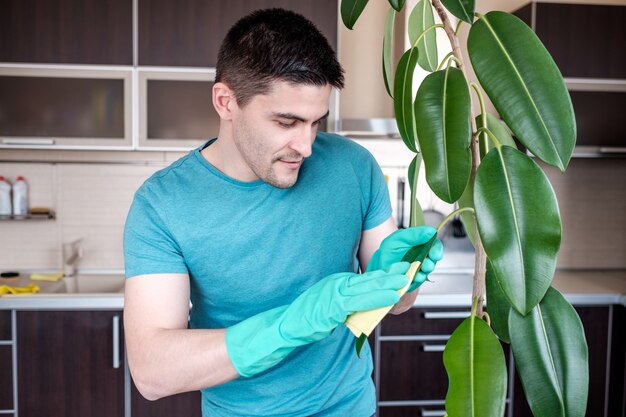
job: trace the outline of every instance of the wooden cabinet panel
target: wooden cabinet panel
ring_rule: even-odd
[[[515,14],[535,29],[537,34],[555,60],[562,73],[566,77],[610,78],[621,79],[626,78],[626,55],[623,50],[626,40],[626,7],[617,5],[538,3],[532,3],[518,10]],[[532,12],[533,5],[537,8]],[[532,15],[536,16],[533,23]]]
[[[10,345],[0,345],[0,411],[7,410],[11,410],[14,408],[13,401],[13,375],[12,346]]]
[[[117,369],[113,367],[113,316],[121,316],[121,312],[57,311],[19,311],[17,315],[18,371],[18,402],[20,415],[34,417],[55,415],[69,417],[77,416],[107,417],[124,415],[124,376],[123,359]],[[123,358],[123,353],[120,334],[120,357]]]
[[[381,335],[385,336],[398,335],[448,335],[452,333],[471,312],[468,308],[426,309],[414,308],[400,315],[387,315],[381,323]],[[448,318],[451,312],[460,317]]]
[[[12,336],[11,318],[11,311],[7,310],[3,310],[5,311],[0,311],[0,341],[4,341],[11,340]]]
[[[254,10],[272,7],[280,7],[293,10],[302,14],[316,24],[332,45],[336,46],[338,21],[337,10],[337,0],[221,0],[217,1],[191,0],[180,2],[173,0],[139,0],[139,65],[215,67],[219,47],[228,29],[240,18]]]
[[[394,342],[380,342],[380,376],[379,401],[439,400],[444,399],[447,391],[448,381],[443,362],[442,352],[424,352],[424,346],[445,345],[446,341],[434,342],[392,341]]]
[[[133,383],[131,383],[132,387],[131,396],[131,415],[134,417],[169,417],[174,416],[197,417],[201,417],[201,396],[200,391],[179,394],[154,401],[149,401],[143,398]]]
[[[132,65],[132,0],[5,0],[0,3],[0,50],[0,61],[9,62]]]

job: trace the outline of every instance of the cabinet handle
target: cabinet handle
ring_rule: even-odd
[[[445,349],[446,344],[438,344],[434,345],[428,344],[424,344],[423,347],[423,351],[426,352],[443,352]]]
[[[446,415],[446,411],[444,410],[421,410],[421,416],[424,417],[443,417]]]
[[[450,311],[446,312],[424,312],[424,319],[448,319],[461,318],[463,319],[468,317],[472,313],[469,311]]]
[[[2,139],[2,144],[15,145],[54,145],[56,140],[50,139],[44,139],[28,138],[26,139]]]
[[[112,318],[113,332],[113,361],[112,365],[114,369],[120,369],[120,351],[119,347],[120,339],[119,328],[120,318],[117,314]]]

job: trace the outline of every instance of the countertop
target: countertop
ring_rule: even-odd
[[[41,292],[37,294],[5,295],[0,297],[0,310],[14,309],[21,310],[122,310],[124,305],[123,291],[124,279],[122,274],[92,274],[81,274],[75,278],[65,278],[55,283],[29,280],[27,276],[10,282],[4,281],[0,283],[21,286],[33,282],[41,287]],[[626,306],[626,270],[583,270],[571,271],[557,271],[552,285],[562,293],[571,304],[582,306],[620,304]],[[472,270],[463,268],[445,267],[437,270],[429,276],[432,282],[424,283],[413,307],[471,307]]]

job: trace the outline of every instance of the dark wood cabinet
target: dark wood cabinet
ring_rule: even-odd
[[[279,7],[293,10],[303,15],[316,24],[332,45],[336,47],[338,26],[337,0],[216,0],[212,1],[192,0],[181,2],[174,0],[138,0],[138,21],[139,65],[170,66],[215,67],[219,47],[228,29],[240,18],[256,9]]]
[[[12,316],[11,311],[0,311],[0,401],[0,414],[10,413],[14,408],[14,392],[13,388],[15,371],[14,366],[13,353],[14,341],[12,335]]]
[[[626,43],[626,7],[617,5],[548,3],[533,2],[514,12],[519,17],[533,28],[552,56],[565,77],[601,78],[626,79],[626,55],[623,50]]]
[[[133,2],[129,0],[3,0],[0,4],[0,62],[72,64],[98,64],[133,65]]]
[[[149,401],[143,398],[133,383],[131,383],[131,415],[134,417],[169,417],[174,416],[197,417],[201,417],[201,395],[199,391],[184,393],[164,398],[154,401]]]
[[[56,415],[67,417],[77,416],[107,417],[124,415],[124,356],[119,324],[121,312],[115,311],[17,311],[18,381],[18,403],[20,415],[32,417]]]

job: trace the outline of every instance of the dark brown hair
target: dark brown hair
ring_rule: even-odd
[[[216,82],[223,82],[233,90],[239,106],[244,106],[254,95],[267,93],[271,88],[271,82],[279,80],[299,84],[322,86],[329,84],[339,89],[343,88],[344,82],[343,71],[334,51],[324,36],[308,19],[294,12],[282,9],[266,9],[256,11],[241,19],[230,28],[219,50],[216,71]]]

